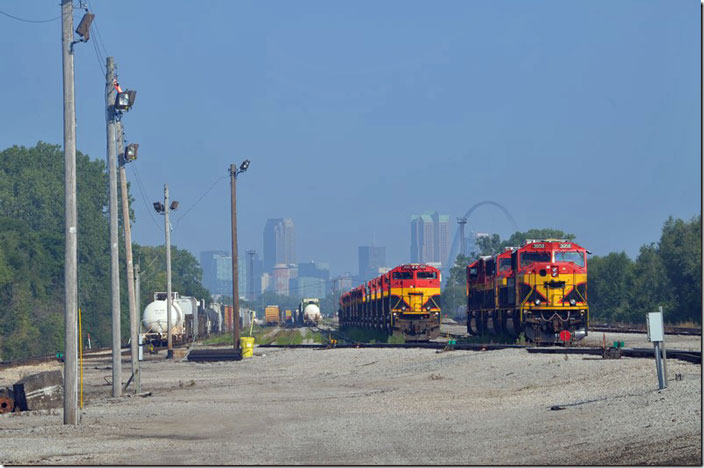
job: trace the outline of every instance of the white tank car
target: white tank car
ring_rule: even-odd
[[[319,323],[321,319],[321,314],[318,305],[310,303],[305,306],[303,313],[303,319],[304,323],[315,324]]]
[[[145,333],[156,333],[167,334],[167,307],[166,300],[155,300],[146,306],[143,313],[142,324]],[[171,311],[172,333],[174,335],[183,334],[184,315],[180,306],[176,303],[172,301]]]

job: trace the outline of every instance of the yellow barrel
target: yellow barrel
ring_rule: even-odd
[[[240,337],[241,346],[242,350],[242,357],[244,358],[253,357],[253,350],[255,341],[255,337]]]

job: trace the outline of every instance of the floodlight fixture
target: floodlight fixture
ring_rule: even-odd
[[[157,213],[160,213],[164,211],[164,205],[160,202],[154,202],[153,204],[154,208]]]
[[[138,151],[139,144],[133,143],[134,144],[129,144],[126,148],[124,152],[124,159],[126,162],[130,162],[136,160]]]
[[[240,166],[239,170],[241,171],[239,172],[246,172],[250,164],[250,162],[249,160],[245,160]]]
[[[85,13],[78,26],[75,32],[80,35],[82,39],[82,43],[88,41],[90,37],[90,27],[95,15],[91,13]]]
[[[115,104],[115,108],[118,110],[128,111],[133,106],[136,96],[136,90],[126,90],[123,92],[118,92],[116,98]]]
[[[179,202],[177,201],[172,201],[172,203],[170,205],[170,210],[174,211],[175,210],[178,208]]]

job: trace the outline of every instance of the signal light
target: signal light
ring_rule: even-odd
[[[133,105],[136,98],[136,91],[132,90],[126,90],[123,92],[118,92],[116,98],[115,104],[115,108],[118,110],[128,111]]]
[[[124,154],[124,158],[126,162],[130,162],[136,160],[138,151],[139,144],[129,144],[125,150]]]

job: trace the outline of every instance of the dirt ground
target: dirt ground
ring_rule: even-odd
[[[604,360],[592,356],[534,355],[521,350],[438,352],[426,349],[285,349],[255,348],[255,357],[238,362],[201,363],[164,361],[163,356],[150,356],[143,364],[142,390],[152,392],[151,396],[110,397],[110,355],[85,362],[85,403],[79,426],[62,426],[62,411],[0,415],[0,464],[17,464],[130,464],[191,465],[209,464],[302,465],[390,464],[411,465],[631,465],[636,464],[701,465],[701,366],[672,360],[668,362],[669,388],[658,392],[654,361],[649,359]],[[6,385],[19,375],[37,370],[18,368],[0,372],[0,385]],[[123,377],[128,378],[129,361],[124,358]]]

